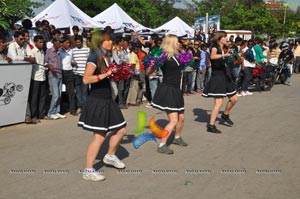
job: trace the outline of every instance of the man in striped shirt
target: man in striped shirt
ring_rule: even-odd
[[[73,63],[75,63],[73,66],[73,70],[75,86],[76,91],[77,105],[78,108],[82,109],[85,103],[87,95],[88,95],[88,85],[85,85],[82,80],[84,73],[88,56],[90,52],[90,48],[86,47],[83,47],[83,37],[80,35],[76,35],[74,39],[75,41],[76,47],[72,49],[73,53]]]

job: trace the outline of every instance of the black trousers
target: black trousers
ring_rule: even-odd
[[[46,113],[45,107],[45,103],[48,90],[46,81],[39,81],[31,80],[30,89],[29,100],[31,113],[31,117],[40,119],[44,117]]]
[[[64,83],[66,87],[66,91],[68,96],[69,105],[69,109],[70,113],[76,113],[76,98],[74,82],[73,71],[71,70],[63,70],[63,83]]]
[[[128,79],[130,80],[119,80],[118,85],[118,104],[121,105],[125,105],[127,99],[130,86],[130,81],[132,80]]]

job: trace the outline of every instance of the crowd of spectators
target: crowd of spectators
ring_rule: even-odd
[[[56,28],[46,20],[36,22],[34,29],[30,20],[26,19],[20,24],[15,24],[10,34],[0,34],[0,60],[5,62],[26,61],[33,64],[30,88],[25,122],[29,124],[37,124],[42,119],[57,119],[66,117],[65,113],[69,111],[71,116],[77,116],[84,107],[86,99],[89,93],[89,85],[85,85],[82,80],[90,50],[92,30],[82,30],[73,25],[71,33]],[[148,39],[132,31],[125,34],[114,33],[112,27],[105,27],[106,31],[110,32],[114,45],[113,49],[110,55],[112,63],[119,64],[125,63],[132,64],[135,69],[134,75],[128,80],[110,81],[113,92],[112,98],[116,101],[121,109],[126,109],[131,106],[140,106],[144,104],[147,108],[151,108],[150,104],[155,92],[163,77],[160,69],[150,70],[144,67],[143,60],[148,53],[160,47],[162,36],[157,34],[150,35]],[[294,44],[285,43],[278,43],[274,40],[264,41],[260,39],[252,39],[245,41],[240,37],[231,36],[226,47],[233,52],[234,62],[232,56],[227,62],[230,69],[230,76],[236,83],[239,96],[253,95],[249,90],[249,81],[251,77],[253,68],[269,63],[288,62],[290,74],[284,84],[291,85],[291,73],[299,73],[300,51],[299,41]],[[182,82],[181,87],[183,96],[188,96],[202,92],[211,75],[210,58],[210,44],[199,37],[195,36],[195,38],[189,39],[182,37],[179,42],[179,51],[191,53],[195,64],[185,67],[182,73]],[[64,99],[62,94],[63,90],[66,91]],[[242,83],[238,84],[242,74]],[[251,55],[245,58],[245,54]]]

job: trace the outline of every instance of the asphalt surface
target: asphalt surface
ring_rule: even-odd
[[[190,96],[185,96],[185,124],[183,132],[183,139],[190,145],[187,147],[169,146],[176,152],[171,156],[156,153],[157,145],[154,141],[147,142],[138,149],[133,148],[132,141],[135,136],[132,132],[137,126],[137,111],[145,111],[149,119],[152,115],[156,115],[156,122],[162,126],[167,122],[165,113],[153,108],[149,109],[142,106],[122,110],[128,124],[127,129],[128,133],[118,150],[117,154],[127,166],[125,170],[120,171],[111,167],[104,166],[101,160],[107,149],[106,143],[100,151],[94,168],[100,169],[106,177],[106,181],[98,182],[85,181],[81,177],[81,172],[84,166],[86,149],[92,137],[91,133],[76,126],[78,118],[67,114],[68,118],[57,120],[43,120],[41,124],[33,125],[19,124],[0,128],[0,199],[74,199],[91,198],[104,199],[131,198],[156,199],[160,198],[169,199],[183,198],[242,199],[298,199],[300,195],[300,160],[299,156],[300,148],[300,98],[299,94],[300,80],[300,74],[293,74],[292,79],[293,86],[275,85],[269,92],[255,92],[253,96],[240,97],[238,103],[231,112],[231,119],[236,123],[232,128],[216,123],[222,134],[217,135],[206,132],[206,123],[209,119],[209,114],[213,104],[213,99],[204,98],[197,94]],[[148,128],[142,132],[149,132]]]

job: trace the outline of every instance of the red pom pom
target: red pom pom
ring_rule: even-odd
[[[117,81],[122,79],[127,80],[134,74],[134,66],[130,64],[126,63],[123,63],[119,65],[115,64],[110,64],[106,71],[110,70],[112,71],[112,75],[109,78],[114,80]]]

